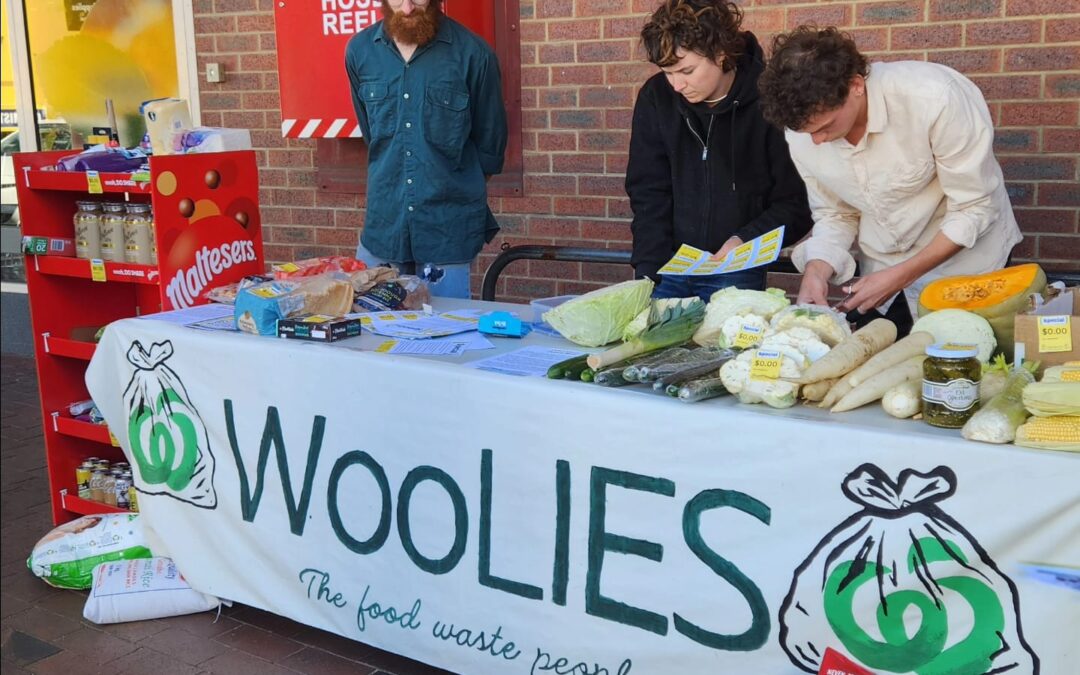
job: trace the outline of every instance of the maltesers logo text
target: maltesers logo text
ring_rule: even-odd
[[[194,265],[178,270],[166,287],[166,293],[174,308],[182,309],[194,305],[201,292],[208,286],[213,278],[235,265],[256,260],[256,256],[253,241],[238,240],[223,244],[214,248],[205,247],[196,252]]]

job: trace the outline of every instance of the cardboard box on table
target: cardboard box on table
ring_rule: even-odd
[[[1014,337],[1017,345],[1024,344],[1024,360],[1040,362],[1040,374],[1047,367],[1062,364],[1071,361],[1080,361],[1080,287],[1067,288],[1054,297],[1044,302],[1036,300],[1039,304],[1032,309],[1018,314],[1014,326]],[[1068,323],[1071,348],[1064,351],[1040,351],[1040,317],[1065,317]],[[1052,322],[1054,328],[1060,329],[1066,322],[1058,319]],[[1051,327],[1044,324],[1043,329]]]

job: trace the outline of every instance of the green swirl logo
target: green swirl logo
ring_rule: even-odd
[[[847,562],[837,566],[829,576],[825,587],[824,608],[829,624],[846,649],[867,667],[890,672],[914,672],[920,675],[953,675],[986,673],[991,667],[991,657],[1002,648],[1001,634],[1005,621],[1004,612],[995,591],[981,580],[964,576],[936,578],[938,585],[959,595],[969,605],[974,618],[970,634],[946,649],[949,640],[948,611],[945,605],[922,592],[914,590],[899,590],[882,597],[875,616],[884,643],[869,635],[856,621],[853,609],[855,594],[863,584],[894,573],[892,569],[869,562],[856,575],[853,571],[854,563]],[[922,538],[910,547],[907,557],[908,572],[913,574],[936,562],[959,560],[967,564],[967,559],[954,543],[947,541],[948,551],[938,539]],[[920,622],[913,635],[909,635],[903,617],[912,606],[920,612]]]
[[[180,396],[172,389],[166,389],[157,397],[152,407],[133,410],[129,419],[128,432],[131,450],[138,466],[142,480],[151,485],[164,483],[174,491],[182,491],[191,482],[199,456],[198,437],[197,429],[189,414],[189,409]]]

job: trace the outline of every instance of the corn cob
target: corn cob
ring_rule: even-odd
[[[1080,382],[1048,382],[1044,381],[1029,385],[1023,391],[1023,402],[1026,408],[1034,415],[1041,417],[1067,415],[1080,415]]]
[[[1080,416],[1063,416],[1049,417],[1031,417],[1029,421],[1017,428],[1014,443],[1019,446],[1046,449],[1080,451]]]

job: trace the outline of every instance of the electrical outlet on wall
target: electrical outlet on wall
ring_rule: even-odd
[[[223,69],[219,63],[206,63],[206,79],[208,83],[220,83],[224,81],[224,76]]]

